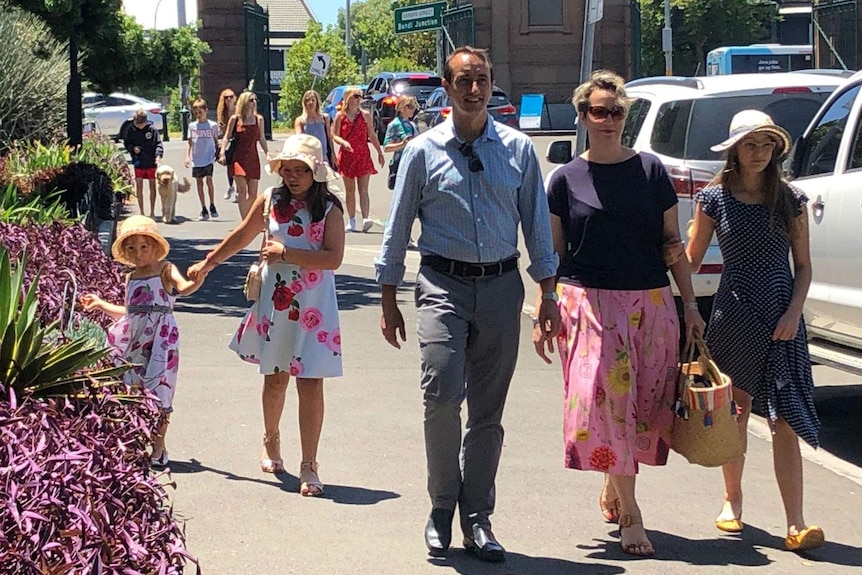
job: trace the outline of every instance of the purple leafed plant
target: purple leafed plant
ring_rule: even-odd
[[[162,482],[168,476],[151,474],[146,449],[160,414],[154,397],[119,384],[110,391],[102,387],[98,393],[71,398],[40,400],[25,397],[20,401],[12,394],[0,404],[0,572],[5,573],[180,574],[189,562],[198,563],[186,550],[183,530],[173,517]],[[0,397],[7,392],[0,382]]]
[[[13,261],[20,261],[25,248],[28,258],[24,285],[28,287],[39,273],[38,305],[37,312],[45,325],[67,315],[71,298],[71,285],[66,293],[66,301],[62,298],[69,279],[64,269],[75,275],[78,286],[78,294],[94,292],[108,302],[122,305],[124,293],[123,268],[104,254],[97,238],[79,223],[71,226],[57,222],[43,225],[33,224],[18,225],[0,222],[0,242],[6,249]],[[84,311],[76,305],[75,320],[79,321],[83,316],[105,328],[112,322],[106,314]]]

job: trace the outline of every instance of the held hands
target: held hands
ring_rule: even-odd
[[[220,153],[218,157],[217,162],[222,165],[226,165],[226,159],[224,153]]]
[[[212,270],[214,266],[205,259],[198,262],[189,267],[186,272],[189,279],[196,284],[201,285],[208,274]]]
[[[666,264],[669,267],[676,263],[685,253],[685,246],[679,237],[668,237],[663,244],[663,257]]]
[[[780,318],[772,336],[772,341],[791,341],[795,339],[797,334],[799,323],[801,318],[801,314],[788,310]]]
[[[538,316],[534,323],[533,334],[533,343],[537,353],[548,365],[553,361],[546,353],[554,353],[554,340],[560,332],[561,326],[561,319],[558,303],[551,300],[543,300],[540,306]]]

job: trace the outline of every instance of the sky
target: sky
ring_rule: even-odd
[[[124,0],[123,4],[126,12],[132,16],[142,25],[146,28],[169,28],[178,26],[178,2],[183,2],[186,8],[186,22],[194,22],[197,18],[197,0]],[[324,27],[328,24],[335,24],[339,8],[346,8],[346,0],[305,0]]]

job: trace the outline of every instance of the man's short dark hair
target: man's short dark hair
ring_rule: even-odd
[[[443,70],[443,77],[448,83],[452,82],[454,72],[451,63],[455,57],[463,54],[467,54],[475,56],[483,60],[487,65],[489,70],[490,78],[493,82],[493,72],[492,63],[487,51],[483,49],[477,48],[470,46],[463,46],[456,49],[446,60]]]

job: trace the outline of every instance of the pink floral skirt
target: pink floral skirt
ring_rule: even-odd
[[[562,326],[559,342],[565,388],[564,421],[565,462],[567,468],[601,471],[617,475],[635,475],[639,464],[664,465],[668,458],[673,419],[672,408],[678,365],[679,324],[670,287],[640,291],[609,290],[578,287],[560,283]]]

